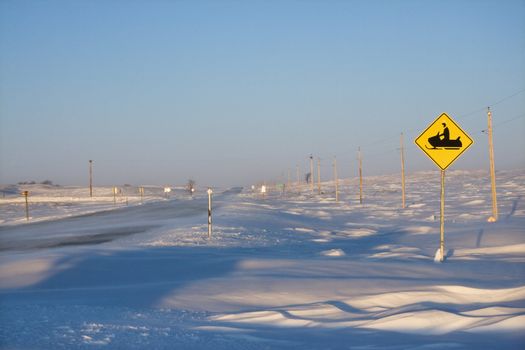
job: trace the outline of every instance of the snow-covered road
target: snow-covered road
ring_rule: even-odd
[[[98,211],[75,216],[18,225],[0,226],[0,250],[24,250],[44,248],[54,248],[64,246],[97,244],[109,242],[113,240],[135,234],[144,233],[150,230],[161,227],[172,221],[182,218],[187,218],[197,215],[207,215],[207,198],[201,196],[195,198],[175,199],[150,202],[138,205],[122,206],[102,211]],[[225,198],[241,191],[240,188],[216,195],[219,207],[221,202]]]

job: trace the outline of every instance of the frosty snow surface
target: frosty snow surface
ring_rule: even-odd
[[[213,237],[207,239],[207,195],[203,189],[192,197],[177,189],[166,199],[160,189],[148,188],[142,200],[135,189],[127,188],[114,199],[110,188],[96,188],[92,199],[85,188],[36,185],[2,187],[6,197],[0,198],[0,349],[505,349],[524,349],[525,341],[525,170],[500,171],[497,178],[500,221],[488,224],[491,214],[490,181],[487,171],[447,171],[445,236],[446,262],[433,262],[439,243],[439,171],[415,173],[407,178],[407,209],[401,209],[401,189],[399,175],[364,178],[364,203],[360,206],[356,179],[340,180],[340,202],[336,204],[333,182],[323,182],[323,195],[311,194],[308,186],[285,193],[269,192],[264,199],[250,189],[214,190]],[[30,221],[26,223],[24,199],[18,194],[22,190],[29,190]]]

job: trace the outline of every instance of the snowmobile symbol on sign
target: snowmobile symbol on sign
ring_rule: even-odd
[[[422,149],[424,153],[436,163],[440,169],[444,170],[462,154],[466,149],[472,145],[473,141],[446,113],[443,113],[432,123],[427,128],[419,137],[415,139],[415,143]]]
[[[455,140],[450,138],[449,128],[447,127],[446,123],[442,123],[443,129],[444,127],[443,133],[437,133],[437,135],[428,138],[428,143],[433,147],[426,147],[432,149],[453,149],[457,150],[462,147],[462,143],[459,136]]]

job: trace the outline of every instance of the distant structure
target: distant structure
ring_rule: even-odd
[[[186,186],[186,189],[192,196],[195,191],[195,186],[196,182],[192,179],[189,179]]]

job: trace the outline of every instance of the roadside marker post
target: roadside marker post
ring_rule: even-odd
[[[264,183],[261,187],[261,190],[260,191],[263,199],[267,198],[266,197],[266,193],[267,191],[266,186]]]
[[[26,216],[26,220],[29,221],[29,210],[28,199],[29,191],[24,191],[21,193],[25,198],[25,206]]]
[[[439,259],[442,263],[445,257],[444,228],[445,190],[445,170],[465,151],[473,144],[473,140],[444,112],[438,118],[427,127],[414,141],[419,148],[440,168],[441,172],[440,234],[440,242]]]
[[[211,188],[208,188],[207,192],[208,196],[208,238],[211,238],[212,232],[212,194],[213,192]]]
[[[113,187],[113,194],[114,200],[114,204],[116,204],[116,196],[118,192],[118,188],[117,187]]]

